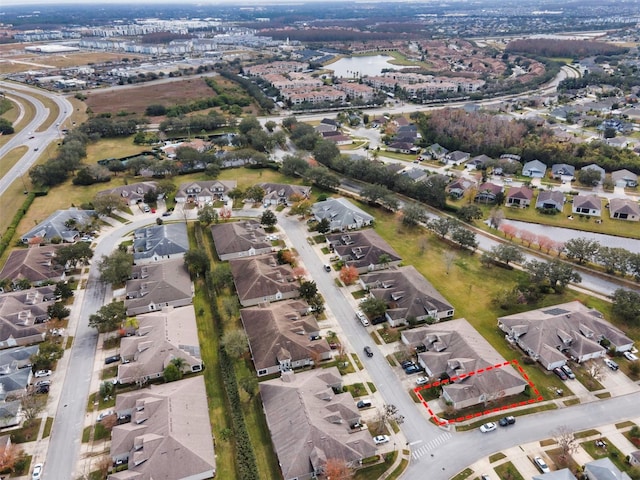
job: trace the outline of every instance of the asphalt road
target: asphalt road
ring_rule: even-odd
[[[147,217],[111,230],[100,236],[95,251],[81,307],[80,318],[75,332],[68,332],[75,337],[70,354],[70,359],[65,376],[60,398],[52,429],[44,470],[46,478],[65,479],[73,479],[80,449],[80,445],[96,351],[98,335],[96,330],[88,326],[88,318],[103,305],[111,301],[111,290],[109,286],[100,281],[97,265],[103,255],[109,255],[128,232],[154,222]]]
[[[0,196],[6,191],[13,182],[26,173],[50,144],[62,137],[60,126],[71,115],[73,108],[71,104],[65,97],[48,91],[10,82],[0,81],[0,88],[3,92],[11,94],[29,101],[35,106],[34,118],[21,130],[13,134],[11,139],[4,146],[0,147],[0,158],[19,146],[26,145],[29,149],[22,157],[0,180]],[[33,92],[46,97],[57,104],[59,111],[58,116],[50,127],[41,132],[37,131],[47,119],[50,113],[43,103],[31,94]],[[30,140],[30,136],[35,137]]]

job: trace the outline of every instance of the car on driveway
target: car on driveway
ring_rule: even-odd
[[[428,377],[421,376],[416,379],[416,385],[418,385],[418,386],[427,384],[429,380]]]
[[[608,358],[604,358],[604,362],[611,370],[616,371],[619,369],[619,365],[614,361]]]
[[[491,432],[497,429],[497,427],[496,423],[492,422],[489,422],[482,425],[481,424],[480,430],[482,433],[486,433]]]
[[[416,364],[411,360],[405,360],[400,363],[400,364],[403,369],[405,369],[410,366]]]
[[[553,369],[553,373],[557,375],[561,380],[566,381],[568,378],[564,371],[561,368],[557,367]]]
[[[121,358],[120,355],[113,355],[105,358],[105,364],[109,364],[119,362]]]
[[[45,386],[49,386],[51,385],[51,381],[49,380],[40,380],[35,383],[35,387]]]
[[[625,351],[623,355],[624,355],[624,357],[630,361],[634,361],[638,360],[638,356],[633,353],[629,351]]]
[[[547,464],[546,463],[541,457],[537,456],[535,457],[534,457],[533,461],[536,466],[541,472],[542,473],[550,473],[551,471]]]
[[[560,367],[565,374],[569,379],[575,379],[576,377],[574,373],[568,365],[564,365]]]
[[[511,416],[506,416],[508,417],[504,417],[499,420],[499,425],[504,427],[506,426],[515,424],[516,420],[515,417]]]
[[[371,348],[372,347],[366,346],[364,347],[364,351],[368,358],[373,356],[373,352]]]
[[[112,415],[114,415],[115,412],[112,410],[107,410],[109,411],[101,412],[97,417],[96,422],[101,422],[103,419]]]
[[[39,480],[42,478],[42,474],[43,464],[39,463],[34,466],[32,473],[32,480]]]
[[[413,364],[404,369],[404,370],[406,374],[413,374],[418,373],[423,371],[423,369],[417,365]]]
[[[373,438],[374,443],[377,445],[388,443],[390,439],[389,436],[385,435],[378,435]]]
[[[39,370],[35,372],[34,376],[37,378],[39,378],[49,376],[52,374],[51,370]]]

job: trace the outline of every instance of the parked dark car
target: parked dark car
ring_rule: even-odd
[[[121,359],[120,355],[114,355],[105,358],[105,364],[109,364],[119,362]]]
[[[416,364],[411,360],[405,360],[400,363],[402,364],[400,364],[403,369],[405,369],[410,366]]]
[[[368,358],[373,356],[373,352],[371,348],[369,346],[365,346],[364,349],[364,351]]]
[[[411,365],[404,369],[406,374],[413,374],[418,373],[423,371],[423,369],[417,365],[413,364],[415,365]]]
[[[508,417],[504,417],[499,420],[499,425],[504,427],[505,426],[511,425],[515,424],[516,420],[515,417],[511,416],[506,416]]]
[[[557,375],[561,380],[566,381],[568,378],[564,371],[561,368],[557,367],[553,369],[553,373]]]

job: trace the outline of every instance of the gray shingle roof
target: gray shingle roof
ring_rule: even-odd
[[[358,228],[364,226],[373,222],[374,217],[365,212],[346,199],[341,197],[337,198],[330,198],[322,202],[315,203],[312,207],[313,214],[320,220],[324,218],[329,219],[332,225],[332,229],[343,228],[341,229],[354,228]]]
[[[230,266],[241,305],[251,305],[252,300],[257,299],[268,298],[278,294],[292,294],[298,291],[299,284],[295,282],[292,268],[289,264],[279,265],[275,254],[268,254],[255,257],[230,260]]]
[[[29,248],[16,249],[11,252],[5,264],[0,272],[0,279],[9,279],[14,282],[23,279],[27,279],[32,283],[42,282],[48,280],[58,280],[64,273],[64,268],[55,261],[55,252],[62,245],[46,245],[44,246],[33,246]]]
[[[186,224],[182,222],[179,222],[141,228],[135,231],[134,250],[134,261],[165,258],[183,254],[189,249],[189,245]]]
[[[382,255],[387,255],[389,259],[388,263],[398,262],[402,259],[397,252],[372,229],[365,229],[360,231],[327,235],[327,242],[333,246],[336,252],[346,263],[359,269],[373,266],[380,265],[380,259]]]
[[[80,210],[75,208],[71,208],[66,210],[58,210],[52,214],[46,219],[21,237],[22,241],[26,243],[31,239],[37,237],[50,241],[53,238],[58,237],[68,242],[72,241],[79,235],[77,231],[66,226],[65,223],[70,220],[74,220],[78,226],[90,222],[95,214],[94,210]]]
[[[271,242],[267,241],[265,237],[267,234],[259,222],[252,220],[245,220],[247,221],[229,222],[211,226],[212,235],[218,257],[224,260],[231,255],[243,253],[247,253],[252,250],[258,253],[265,253],[272,250]]]

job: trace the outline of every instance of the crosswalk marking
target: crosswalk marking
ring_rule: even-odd
[[[431,450],[443,444],[453,436],[450,432],[445,432],[434,439],[430,441],[418,449],[412,452],[412,456],[414,460],[418,460],[419,458],[423,456]]]

